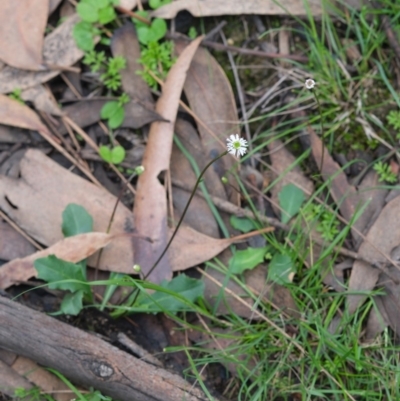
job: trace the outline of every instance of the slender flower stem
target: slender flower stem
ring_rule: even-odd
[[[228,154],[228,151],[225,151],[208,163],[201,172],[197,179],[194,187],[179,220],[172,235],[164,249],[151,268],[143,278],[143,280],[147,279],[147,278],[157,266],[158,264],[165,255],[168,250],[178,231],[184,218],[192,200],[201,181],[207,169],[216,161],[227,154]],[[130,305],[134,305],[139,295],[139,291],[138,290],[135,296]]]
[[[159,263],[166,253],[176,235],[181,224],[185,216],[191,202],[200,183],[207,169],[216,161],[227,154],[229,151],[225,151],[215,158],[208,163],[204,168],[197,179],[188,201],[176,226],[174,231],[171,237],[163,251],[158,258],[149,271],[144,277],[145,280],[149,276]]]

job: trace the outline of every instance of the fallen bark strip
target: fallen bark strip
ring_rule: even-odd
[[[0,347],[32,359],[44,366],[54,368],[75,383],[100,390],[105,394],[121,401],[174,401],[178,400],[193,401],[204,401],[208,399],[199,389],[194,388],[182,378],[163,369],[144,362],[126,353],[94,336],[20,304],[0,296]]]

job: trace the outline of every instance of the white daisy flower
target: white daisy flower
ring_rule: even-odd
[[[312,79],[307,79],[305,82],[305,87],[310,90],[314,88],[316,84],[314,80]]]
[[[238,157],[242,156],[246,153],[247,149],[247,142],[244,138],[240,138],[238,134],[234,135],[232,134],[227,140],[227,149],[229,153],[234,155]]]

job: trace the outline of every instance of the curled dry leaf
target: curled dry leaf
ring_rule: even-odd
[[[167,243],[167,203],[165,189],[159,180],[160,174],[166,173],[169,168],[170,159],[172,148],[174,124],[178,109],[181,94],[187,71],[194,55],[202,39],[201,37],[191,43],[181,54],[169,73],[160,98],[157,103],[156,110],[167,122],[153,122],[150,128],[148,143],[143,158],[144,173],[139,176],[137,191],[133,212],[136,226],[136,232],[142,236],[151,238],[153,242],[144,241],[137,238],[133,238],[133,247],[135,255],[135,263],[139,264],[142,268],[143,275],[147,275],[154,264],[165,248]],[[172,279],[172,268],[168,257],[164,257],[153,272],[148,277],[149,281],[160,283],[163,279]]]
[[[33,264],[36,259],[52,255],[54,255],[61,259],[75,263],[87,258],[100,249],[109,244],[112,238],[110,234],[95,232],[65,238],[48,248],[21,259],[16,259],[3,265],[0,271],[0,288],[4,289],[21,281],[25,281],[32,277],[36,276],[36,271]]]
[[[43,48],[43,64],[62,67],[69,67],[79,60],[83,56],[83,52],[78,48],[72,35],[73,27],[80,19],[75,13],[74,15],[65,20],[64,22],[45,38]],[[59,74],[62,69],[56,69],[36,72],[19,69],[9,66],[7,66],[0,70],[0,93],[9,93],[16,89],[24,89],[46,82]]]
[[[220,1],[208,0],[178,0],[157,9],[151,15],[162,18],[174,18],[179,11],[186,10],[196,17],[201,17],[223,15],[263,14],[268,15],[285,14],[288,12],[292,15],[306,15],[310,12],[314,15],[320,15],[322,11],[321,0],[309,0],[306,9],[303,0],[280,0],[279,2],[272,0],[254,0],[250,1],[236,0],[218,0]]]
[[[0,3],[0,35],[1,39],[0,46],[0,59],[10,66],[25,70],[31,70],[35,71],[45,69],[42,65],[42,56],[43,40],[49,8],[49,0],[2,0]]]

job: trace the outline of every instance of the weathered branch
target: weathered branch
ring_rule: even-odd
[[[95,388],[112,397],[121,401],[172,401],[181,400],[194,401],[207,400],[206,395],[179,376],[144,362],[126,353],[94,336],[48,316],[0,296],[0,347],[32,359],[45,366],[54,368],[75,383]]]

